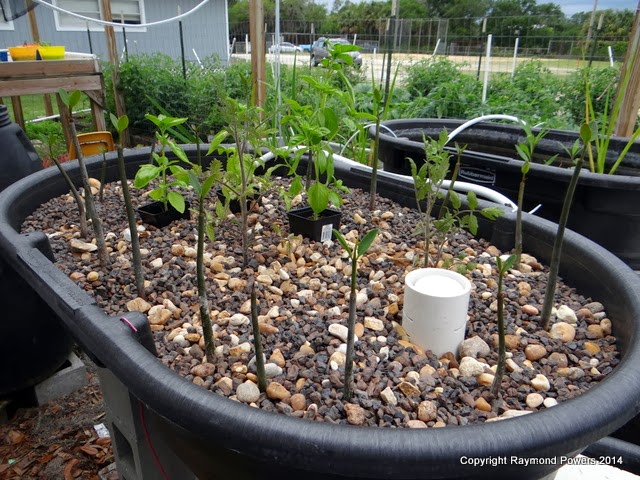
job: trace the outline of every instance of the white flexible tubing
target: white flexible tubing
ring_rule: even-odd
[[[360,131],[357,131],[348,139],[342,147],[341,152],[340,150],[340,155],[342,155],[349,144],[355,137],[361,133]],[[389,127],[381,124],[380,127],[385,130],[389,133],[395,138],[397,138],[397,136],[393,130]],[[363,129],[366,129],[372,126],[375,126],[375,123],[372,123],[364,125]]]
[[[477,195],[493,202],[510,208],[512,212],[516,212],[518,208],[516,204],[507,197],[493,190],[483,186],[465,182],[456,181],[454,184],[454,190],[466,193],[472,191]],[[333,157],[352,166],[357,166],[371,171],[371,167],[366,166],[338,154],[333,153]],[[414,182],[411,176],[402,175],[389,172],[384,173],[399,180]],[[263,162],[275,158],[275,154],[270,151],[261,156],[259,160]],[[451,180],[444,180],[442,184],[442,190],[446,191],[451,184]],[[307,146],[298,146],[291,149],[295,152],[303,149],[307,150]]]
[[[60,12],[91,22],[106,26],[121,27],[126,27],[127,29],[142,28],[164,24],[179,20],[194,13],[210,1],[208,0],[204,0],[193,8],[183,14],[159,21],[142,24],[125,24],[113,22],[109,22],[85,16],[66,10],[42,0],[33,0],[34,2]]]
[[[477,117],[464,123],[452,131],[449,135],[445,144],[449,142],[454,138],[460,133],[466,129],[477,123],[488,120],[508,120],[517,123],[525,123],[517,117],[509,115],[503,114],[490,114]]]

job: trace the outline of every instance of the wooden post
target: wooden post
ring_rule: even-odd
[[[28,17],[32,39],[34,43],[40,43],[40,38],[35,11],[32,0],[26,0],[28,11]],[[44,104],[46,116],[54,116],[51,97],[49,94],[44,94]]]
[[[112,71],[112,81],[113,85],[116,110],[116,115],[119,117],[126,114],[126,110],[123,96],[116,86],[119,84],[119,64],[116,39],[113,27],[105,25],[105,32],[107,43],[107,47],[109,59],[113,66]],[[111,9],[110,0],[101,0],[104,21],[112,22],[113,20]],[[129,132],[127,128],[122,134],[122,142],[125,147],[130,146]]]
[[[262,0],[250,0],[249,4],[250,12],[250,32],[251,54],[252,76],[252,87],[253,101],[256,106],[264,107],[266,96],[265,69],[265,50],[264,27],[264,9]]]
[[[621,68],[620,79],[624,78],[630,70],[629,80],[624,91],[621,88],[621,82],[619,82],[618,89],[616,93],[616,100],[622,95],[621,104],[614,133],[619,136],[624,137],[630,137],[634,131],[640,108],[640,56],[638,52],[640,41],[640,1],[639,1],[629,39],[629,45],[627,50],[623,67]]]

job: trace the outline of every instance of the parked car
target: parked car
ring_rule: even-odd
[[[279,44],[274,44],[269,47],[269,53],[273,54],[278,52],[283,53],[290,53],[303,52],[302,47],[293,44],[289,42],[283,42]]]
[[[343,38],[329,38],[321,37],[312,44],[311,51],[310,61],[313,66],[317,66],[325,58],[329,56],[329,53],[327,49],[327,43],[336,44],[351,45],[351,42]],[[362,63],[362,58],[359,51],[353,51],[349,53],[353,59],[354,66],[361,67]]]

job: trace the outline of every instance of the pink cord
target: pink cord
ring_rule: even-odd
[[[164,480],[170,480],[154,448],[148,431],[145,419],[144,412],[144,407],[142,402],[138,399],[139,410],[139,414],[145,438],[154,460]]]
[[[128,325],[133,331],[137,333],[138,330],[137,329],[126,317],[122,317],[121,316],[120,321]]]

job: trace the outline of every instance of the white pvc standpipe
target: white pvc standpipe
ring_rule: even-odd
[[[515,75],[516,66],[517,62],[517,58],[519,45],[519,37],[517,37],[515,41],[514,51],[513,55],[512,66],[511,78],[513,79]]]
[[[489,79],[489,75],[491,67],[491,58],[492,38],[492,34],[488,34],[487,38],[486,55],[484,77],[482,95],[482,104],[486,104],[487,91]]]
[[[403,327],[409,335],[411,342],[431,351],[438,357],[448,352],[457,355],[460,344],[464,341],[471,284],[467,278],[462,275],[452,271],[438,268],[420,268],[412,271],[406,275],[405,280],[403,318]]]

